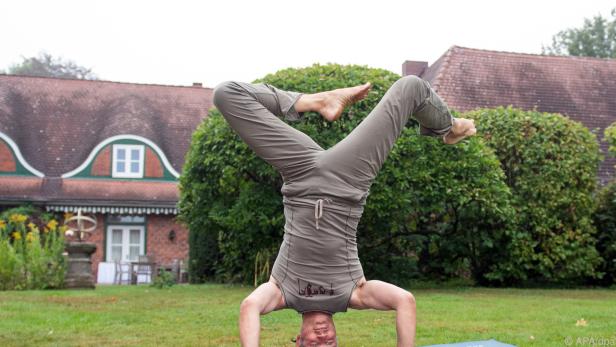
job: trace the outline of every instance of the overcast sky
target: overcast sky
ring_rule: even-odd
[[[558,1],[534,0],[500,1],[495,0],[357,1],[322,0],[282,1],[259,0],[253,1],[154,1],[116,0],[94,1],[46,1],[10,0],[0,3],[0,29],[1,35],[0,69],[5,69],[12,63],[21,61],[21,56],[35,56],[42,50],[91,68],[101,79],[128,82],[185,85],[200,82],[209,87],[228,79],[250,81],[286,67],[303,67],[317,62],[367,65],[401,73],[401,65],[406,60],[420,60],[432,63],[452,45],[482,49],[540,54],[542,45],[549,45],[553,34],[566,28],[582,26],[584,19],[600,14],[610,18],[610,10],[616,6],[614,0]]]

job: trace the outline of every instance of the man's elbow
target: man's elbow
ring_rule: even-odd
[[[242,301],[242,302],[240,306],[240,314],[248,314],[254,312],[260,313],[260,309],[259,304],[254,298],[248,297]]]
[[[400,297],[398,300],[398,307],[403,309],[415,311],[416,307],[416,303],[415,298],[413,294],[407,291],[405,291]]]

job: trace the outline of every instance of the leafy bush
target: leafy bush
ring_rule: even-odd
[[[367,277],[377,277],[396,282],[402,282],[417,277],[437,278],[461,276],[472,276],[479,280],[501,280],[506,276],[496,266],[497,262],[507,258],[509,239],[513,233],[509,222],[513,213],[509,206],[509,192],[495,156],[478,138],[466,144],[447,146],[432,138],[418,136],[417,124],[410,119],[409,126],[395,147],[372,188],[358,231],[361,258]],[[284,220],[280,191],[282,180],[273,168],[253,154],[228,125],[217,110],[213,110],[195,132],[180,179],[180,217],[190,228],[190,276],[192,281],[200,281],[206,278],[249,283],[257,275],[254,264],[268,263],[263,259],[256,260],[257,255],[269,254],[273,263],[282,239]],[[315,65],[306,68],[282,70],[254,82],[264,82],[285,90],[312,93],[371,82],[373,87],[367,98],[349,108],[340,120],[330,123],[315,113],[306,113],[304,119],[290,124],[310,136],[324,148],[329,148],[349,134],[377,104],[387,90],[400,76],[385,70],[352,65]]]
[[[607,141],[609,145],[609,149],[608,149],[611,155],[612,156],[616,156],[616,122],[615,122],[605,129],[604,134],[604,141]]]
[[[604,261],[598,269],[605,274],[600,283],[608,285],[616,283],[616,181],[612,181],[598,192],[596,201],[597,205],[594,217],[594,222],[597,229],[597,249]],[[616,156],[616,123],[614,123],[604,130],[604,140],[608,142],[609,146],[609,151],[612,156]]]
[[[506,181],[513,194],[512,202],[517,213],[518,233],[514,238],[519,241],[514,263],[510,267],[524,270],[530,279],[542,281],[576,281],[586,277],[598,277],[597,266],[601,261],[595,246],[595,229],[592,223],[594,204],[592,195],[595,189],[597,169],[601,160],[595,135],[581,124],[560,115],[500,107],[495,109],[482,109],[469,112],[464,115],[476,119],[478,131],[494,150],[500,161],[506,177]]]
[[[427,278],[437,280],[459,277],[469,277],[481,283],[494,282],[505,282],[517,275],[510,269],[501,267],[500,263],[507,262],[512,252],[514,229],[514,212],[510,205],[510,191],[503,181],[504,175],[493,152],[478,138],[453,146],[447,146],[434,139],[414,135],[415,128],[406,128],[373,185],[360,226],[360,252],[366,272],[402,284],[410,278]]]
[[[66,263],[63,255],[64,249],[64,227],[58,227],[58,221],[49,214],[40,214],[36,210],[24,207],[3,212],[0,221],[0,290],[23,289],[36,289],[59,288],[63,286],[66,269]],[[19,213],[21,211],[28,211],[34,213],[30,216]]]
[[[170,271],[164,270],[163,270],[156,276],[154,278],[150,286],[158,289],[169,288],[176,284],[174,276]]]
[[[598,270],[605,274],[600,282],[608,285],[616,283],[616,181],[613,181],[601,190],[597,195],[597,208],[594,214],[594,220],[597,231],[597,249],[604,260]]]

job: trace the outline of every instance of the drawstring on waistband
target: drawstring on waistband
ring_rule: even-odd
[[[316,200],[315,205],[315,219],[316,229],[319,230],[319,220],[322,216],[323,210],[323,201],[332,202],[332,200],[328,198],[324,199],[320,199]]]

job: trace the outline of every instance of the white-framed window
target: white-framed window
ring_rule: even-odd
[[[144,145],[113,144],[113,148],[112,177],[139,178],[143,177],[144,165]]]
[[[138,261],[140,255],[144,255],[145,247],[145,230],[144,226],[136,225],[107,225],[106,250],[106,262],[112,262],[116,261],[125,262],[129,262]]]

